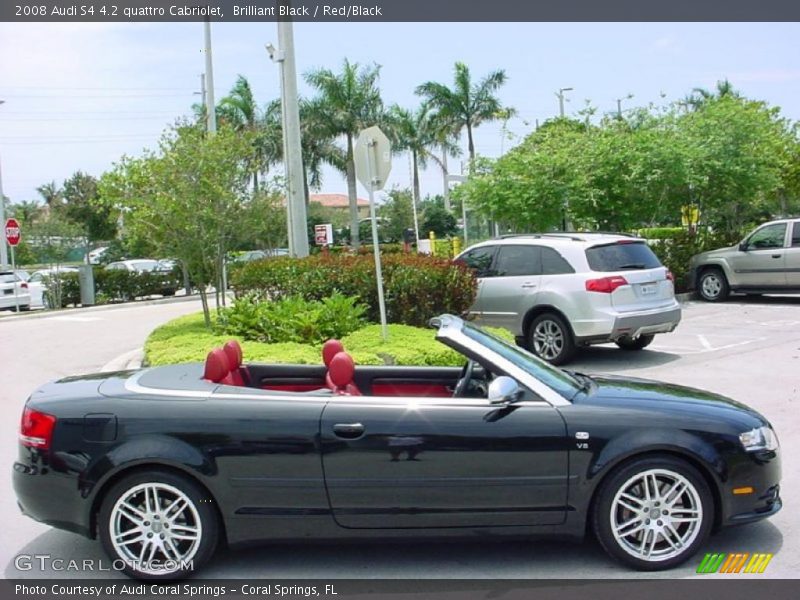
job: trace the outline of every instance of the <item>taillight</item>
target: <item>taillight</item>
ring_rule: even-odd
[[[669,270],[667,270],[666,273],[666,279],[674,283],[675,282],[675,278],[673,273]]]
[[[56,423],[56,417],[26,407],[23,412],[19,438],[22,445],[29,447],[43,449],[49,448],[52,440],[53,431]]]
[[[22,282],[20,285],[21,288],[24,289],[28,289],[28,284],[26,282]]]
[[[618,288],[629,284],[623,276],[611,276],[607,277],[587,280],[585,283],[586,290],[591,292],[608,293],[612,293]]]

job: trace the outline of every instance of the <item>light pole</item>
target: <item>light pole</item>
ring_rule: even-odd
[[[5,215],[5,198],[2,186],[2,170],[0,165],[0,224],[5,225],[6,216]],[[0,241],[0,269],[6,269],[8,264],[8,257],[5,236]],[[4,104],[5,100],[0,100],[0,105]]]
[[[618,119],[622,120],[622,108],[621,104],[623,100],[628,100],[634,97],[633,96],[632,94],[627,94],[624,98],[620,98],[616,99],[617,107],[617,115]]]
[[[556,94],[559,100],[559,112],[560,118],[564,118],[565,115],[564,104],[565,101],[564,92],[571,91],[574,89],[570,87],[565,88],[560,88]]]
[[[205,76],[203,84],[205,91],[204,98],[206,109],[206,117],[207,131],[212,134],[216,132],[216,117],[213,76],[213,68],[211,44],[211,35],[210,20],[206,19],[204,23],[205,63]]]

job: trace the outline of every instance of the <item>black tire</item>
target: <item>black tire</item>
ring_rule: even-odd
[[[629,566],[642,571],[653,571],[670,569],[686,561],[698,551],[706,541],[711,530],[714,519],[714,502],[711,490],[703,476],[693,467],[683,460],[666,456],[654,456],[633,460],[620,466],[604,480],[596,495],[591,516],[593,529],[600,544],[610,556]],[[625,499],[620,499],[647,512],[634,513],[615,503],[615,498],[622,490],[632,490],[628,486],[639,477],[643,477],[645,473],[656,473],[656,488],[661,484],[660,492],[665,496],[648,503],[655,506],[645,507],[645,501],[638,505]],[[670,517],[669,513],[689,515],[681,506],[691,505],[693,500],[702,509],[695,524],[667,521]],[[680,506],[670,505],[669,474],[674,475],[677,480],[688,483],[685,491],[674,497]],[[670,525],[678,535],[685,535],[684,544],[668,544],[659,530],[666,531]],[[620,542],[614,534],[614,519],[629,523],[630,533],[620,536],[624,539]],[[649,555],[646,549],[652,543],[652,552],[662,552],[661,556],[638,557],[642,535],[646,535],[645,554]],[[637,531],[638,522],[633,522],[640,514],[645,527],[654,529]]]
[[[145,580],[176,580],[184,578],[197,571],[211,558],[218,545],[220,527],[212,499],[195,483],[186,477],[162,470],[136,472],[116,483],[105,496],[98,517],[98,531],[105,550],[115,565],[126,565],[122,571],[130,577]],[[128,534],[126,547],[133,555],[154,547],[153,541],[165,545],[172,542],[173,547],[185,553],[184,560],[187,564],[182,564],[173,559],[173,564],[168,564],[168,557],[158,548],[153,556],[146,556],[145,562],[160,561],[163,566],[159,573],[157,564],[153,569],[149,569],[130,555],[123,555],[111,540],[113,527],[123,530],[123,534]],[[148,484],[159,488],[161,495],[160,509],[148,511],[140,501],[146,493],[139,488]],[[138,507],[141,516],[150,520],[144,520],[141,526],[133,525],[136,521],[124,515],[116,506],[124,497],[129,497],[131,504]],[[169,534],[169,523],[175,530],[182,527],[184,535],[192,527],[197,527],[199,537],[192,542],[170,537],[162,543],[158,540]],[[170,501],[179,498],[190,503],[174,515],[169,515]],[[143,544],[132,539],[140,529],[142,533]],[[153,505],[153,501],[148,498],[149,506]],[[134,512],[128,513],[138,519]]]
[[[720,302],[724,301],[728,298],[730,291],[726,276],[722,270],[718,268],[709,268],[702,271],[698,280],[697,290],[700,297],[707,302]]]
[[[619,339],[615,343],[619,348],[628,351],[636,351],[644,349],[651,344],[655,336],[653,335],[640,335],[639,337],[634,339],[627,336]]]
[[[166,290],[162,290],[162,296],[166,297],[170,297],[175,295],[176,294],[176,290],[172,289],[164,289]]]
[[[576,353],[576,346],[571,329],[561,316],[551,312],[538,315],[533,319],[528,328],[526,339],[529,350],[544,360],[554,365],[561,365],[570,361]]]

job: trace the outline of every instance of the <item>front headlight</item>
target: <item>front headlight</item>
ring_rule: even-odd
[[[739,438],[742,445],[746,451],[760,451],[764,450],[771,451],[777,450],[779,446],[778,438],[770,426],[763,426],[740,434]]]

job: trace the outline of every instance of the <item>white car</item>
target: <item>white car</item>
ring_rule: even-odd
[[[19,275],[12,271],[0,271],[0,310],[5,309],[9,309],[13,310],[18,306],[20,310],[29,310],[31,305],[31,298],[28,287],[28,283],[22,280]]]
[[[162,268],[158,260],[150,259],[132,259],[109,263],[105,268],[111,270],[124,270],[141,273],[161,270]]]
[[[35,271],[27,282],[30,294],[31,306],[50,308],[45,292],[47,291],[48,280],[52,277],[58,274],[73,273],[78,273],[79,269],[65,266]]]
[[[108,249],[108,247],[99,247],[89,252],[88,256],[89,258],[89,263],[95,265],[100,264],[101,261]]]

